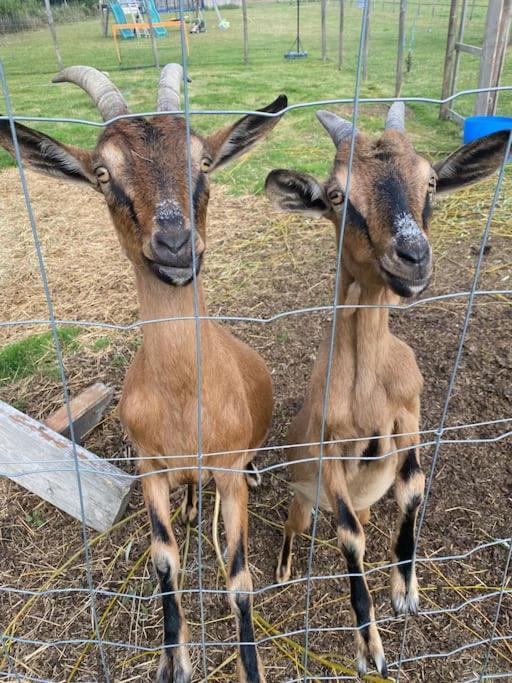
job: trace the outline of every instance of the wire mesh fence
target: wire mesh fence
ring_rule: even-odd
[[[117,323],[108,320],[65,318],[56,315],[41,237],[18,144],[15,122],[60,123],[97,130],[109,125],[80,117],[43,116],[13,113],[4,65],[0,71],[7,120],[10,126],[23,198],[26,207],[47,316],[0,321],[0,329],[28,329],[45,324],[50,330],[57,361],[58,376],[71,427],[73,465],[82,511],[81,540],[66,548],[65,564],[32,569],[37,585],[0,585],[0,601],[4,607],[0,679],[24,681],[106,681],[151,680],[156,669],[160,645],[159,602],[165,593],[153,584],[149,565],[148,524],[141,523],[141,506],[137,505],[108,533],[94,535],[87,529],[81,483],[86,468],[80,463],[71,417],[69,379],[58,329],[66,326],[126,333],[167,322],[188,321],[194,325],[197,396],[197,449],[192,453],[157,454],[165,472],[174,472],[173,459],[190,459],[190,466],[179,465],[179,471],[198,471],[198,525],[181,532],[182,571],[179,586],[172,594],[182,596],[192,628],[191,645],[195,680],[235,680],[232,651],[241,644],[228,611],[220,567],[225,564],[218,534],[219,508],[212,490],[203,484],[202,472],[248,472],[243,467],[211,467],[207,460],[217,453],[203,452],[201,323],[209,319],[243,331],[268,328],[268,343],[273,344],[278,325],[313,318],[332,319],[327,348],[328,362],[323,396],[321,439],[306,445],[317,448],[318,471],[311,529],[301,550],[297,549],[297,575],[280,584],[271,579],[274,550],[283,527],[275,512],[288,506],[287,494],[265,509],[257,492],[249,502],[250,523],[251,566],[256,585],[250,592],[255,601],[256,641],[270,681],[357,680],[350,637],[358,627],[352,625],[347,585],[354,574],[343,567],[329,523],[320,508],[322,468],[332,460],[383,460],[402,449],[394,447],[377,455],[331,455],[328,446],[417,434],[428,479],[416,531],[414,550],[422,588],[424,572],[429,578],[421,592],[425,604],[416,618],[391,616],[384,611],[385,577],[398,562],[373,562],[372,546],[378,535],[388,542],[393,533],[377,518],[368,535],[366,571],[377,608],[376,620],[384,639],[392,680],[505,680],[512,677],[509,574],[512,543],[509,532],[479,535],[475,529],[459,543],[459,528],[430,528],[425,541],[425,531],[432,508],[453,495],[458,482],[439,479],[444,454],[457,445],[463,450],[475,447],[497,462],[497,472],[505,469],[511,430],[512,417],[505,408],[486,419],[450,423],[450,408],[456,392],[478,390],[459,383],[471,323],[479,302],[500,301],[507,307],[512,289],[480,285],[491,229],[503,198],[510,139],[503,158],[484,221],[475,218],[481,233],[470,277],[461,288],[399,304],[355,304],[358,309],[382,308],[397,313],[396,323],[407,326],[407,314],[424,310],[423,324],[429,327],[428,313],[443,303],[459,304],[459,326],[450,338],[453,348],[445,365],[446,388],[434,371],[426,380],[436,384],[436,409],[440,416],[433,426],[420,432],[332,439],[325,431],[332,381],[337,312],[355,305],[338,302],[348,202],[341,213],[333,279],[334,295],[329,305],[304,305],[300,291],[294,293],[296,304],[261,315],[207,315],[200,309],[197,276],[193,277],[194,314]],[[191,108],[188,82],[189,62],[182,24],[178,59],[183,65],[183,110],[186,126],[186,186],[193,231],[194,210],[191,125],[204,116],[219,118],[253,114],[270,119],[279,115],[247,109]],[[301,109],[351,105],[353,126],[360,125],[362,107],[393,103],[393,97],[361,97],[362,54],[371,4],[367,2],[361,12],[353,94],[348,97],[295,102],[284,109],[284,121]],[[304,459],[285,461],[283,454],[296,444],[283,445],[281,425],[263,447],[222,451],[217,456],[251,452],[261,455],[260,473],[283,485],[289,466]],[[19,482],[28,474],[65,471],[62,461],[51,462],[51,470],[27,468],[20,452]],[[429,600],[439,581],[457,597],[451,604]],[[131,477],[136,455],[114,452],[106,460],[123,465]],[[101,567],[120,560],[122,572],[104,588]],[[402,101],[437,106],[442,101],[430,96],[405,96]],[[349,196],[356,137],[352,135],[345,192]],[[487,494],[477,515],[500,515]],[[474,584],[457,585],[459,568],[467,569]],[[261,548],[256,524],[263,523],[270,529]],[[128,545],[123,539],[124,524],[136,524]],[[438,638],[438,631],[456,630],[456,639]],[[45,598],[51,606],[38,618],[37,607]],[[486,477],[486,462],[468,475]],[[16,627],[26,617],[31,620],[21,636]],[[453,100],[477,93],[477,89],[457,92]],[[135,473],[139,481],[155,475],[155,471]],[[461,472],[460,492],[471,484]],[[72,562],[76,563],[71,577],[61,578]],[[442,325],[449,309],[442,309],[436,324]],[[103,541],[120,531],[114,546]],[[159,112],[146,111],[131,115],[151,117]],[[457,564],[453,579],[444,573]],[[57,532],[65,538],[66,521]],[[198,257],[192,240],[193,266]],[[501,487],[502,481],[493,481],[491,489]],[[76,624],[77,608],[83,618]],[[208,528],[213,521],[213,541]],[[371,673],[367,680],[381,680]]]

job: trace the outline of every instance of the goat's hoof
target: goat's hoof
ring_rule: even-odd
[[[262,477],[258,470],[256,466],[252,462],[247,465],[246,479],[248,486],[252,489],[258,489],[262,482]]]
[[[382,678],[388,678],[388,671],[383,648],[380,636],[376,626],[373,624],[369,626],[368,639],[364,640],[359,633],[357,640],[357,670],[360,677],[363,677],[367,671],[367,663],[369,659],[373,661],[376,669]]]
[[[183,524],[185,525],[189,524],[193,526],[197,523],[198,512],[196,496],[195,494],[192,502],[189,497],[188,490],[184,497],[181,505],[181,509],[180,516]]]
[[[192,673],[189,666],[183,668],[180,662],[168,656],[166,652],[162,652],[156,677],[156,683],[190,683]]]
[[[197,522],[198,511],[196,506],[191,506],[183,505],[181,511],[181,520],[184,525],[190,524],[191,526],[195,526]]]
[[[276,582],[280,584],[285,582],[289,580],[291,576],[291,565],[284,565],[279,561],[276,568],[275,573]]]
[[[392,605],[396,616],[407,614],[417,615],[419,606],[419,595],[417,581],[416,577],[414,573],[410,576],[409,586],[407,586],[405,580],[397,567],[393,567],[392,572]]]

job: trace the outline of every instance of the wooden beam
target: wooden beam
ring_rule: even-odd
[[[451,0],[450,13],[449,17],[447,41],[444,66],[441,99],[446,99],[450,94],[455,56],[456,28],[456,23],[458,0]],[[440,104],[440,110],[439,117],[442,119],[449,119],[448,111],[452,103]]]
[[[493,75],[496,70],[496,65],[498,36],[500,32],[503,5],[502,0],[489,0],[486,22],[485,35],[483,44],[478,83],[478,88],[493,87]],[[485,116],[492,113],[492,100],[491,93],[483,92],[476,95],[474,114],[478,116]]]
[[[82,520],[77,474],[72,442],[46,426],[0,400],[0,473],[79,520]],[[112,526],[124,513],[135,478],[123,472],[113,465],[81,447],[76,445],[76,455],[78,462],[86,525],[97,531],[104,531]]]
[[[468,44],[456,42],[455,47],[458,52],[464,52],[475,56],[480,57],[482,53],[482,48]]]
[[[113,396],[113,389],[102,383],[95,383],[70,400],[70,408],[73,426],[74,436],[77,443],[81,443],[85,437],[98,425]],[[46,426],[69,439],[71,435],[66,406],[62,406],[48,417],[44,422]]]

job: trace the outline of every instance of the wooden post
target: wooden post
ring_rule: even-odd
[[[56,56],[56,59],[59,71],[61,71],[64,67],[60,52],[60,50],[56,32],[50,2],[50,0],[44,0],[45,4],[48,22],[49,29],[51,34]]]
[[[455,52],[449,91],[449,95],[454,94],[456,87],[460,58],[460,50],[455,47]],[[467,9],[467,0],[462,0],[461,14],[456,44],[464,43],[464,37]]]
[[[338,68],[340,71],[343,63],[344,34],[344,4],[345,0],[340,0],[339,26],[338,51]]]
[[[154,64],[155,68],[160,68],[159,61],[158,47],[157,46],[155,33],[152,20],[149,6],[146,0],[144,0],[144,6],[146,10],[147,20],[148,25],[149,23],[150,39],[153,54]]]
[[[404,55],[406,36],[405,26],[406,22],[407,0],[400,0],[399,26],[397,60],[395,90],[395,97],[399,97],[400,95],[403,77],[403,71]]]
[[[489,0],[486,23],[485,35],[482,50],[478,83],[478,88],[492,87],[494,84],[493,79],[493,75],[496,71],[496,65],[498,41],[502,16],[503,4],[502,0]],[[492,111],[492,102],[491,93],[484,92],[476,95],[474,114],[484,116],[489,115]]]
[[[453,66],[455,54],[456,30],[456,21],[458,0],[451,0],[450,14],[449,17],[447,43],[444,67],[441,99],[445,99],[449,96],[450,86],[452,78]],[[439,117],[442,119],[449,119],[449,103],[440,104],[440,110]]]
[[[326,62],[327,56],[327,35],[326,22],[327,4],[327,0],[321,0],[321,59]]]
[[[504,65],[509,38],[510,29],[512,14],[512,0],[504,0],[497,45],[497,57],[495,63],[495,69],[493,75],[493,86],[500,86],[502,73]],[[490,96],[491,113],[495,115],[499,94],[498,92],[492,92]]]
[[[369,44],[370,24],[370,20],[371,0],[365,0],[368,4],[367,18],[365,36],[364,34],[363,53],[362,76],[362,80],[365,81],[367,80],[368,72],[368,62]]]
[[[74,453],[78,459],[86,525],[98,531],[105,531],[123,516],[135,478],[123,472],[113,465],[81,447],[76,445],[75,452],[71,441],[9,405],[0,401],[0,473],[81,521],[82,517]]]
[[[242,0],[242,6],[243,28],[244,55],[244,65],[248,65],[249,61],[249,56],[248,33],[248,25],[247,4],[247,0]]]

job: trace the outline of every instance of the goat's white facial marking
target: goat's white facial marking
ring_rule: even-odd
[[[396,239],[405,242],[412,242],[417,240],[422,234],[422,232],[412,215],[404,212],[397,215],[393,223],[394,234]]]
[[[180,204],[175,199],[166,199],[157,203],[155,207],[155,214],[158,219],[167,221],[176,222],[183,220],[183,215]]]

